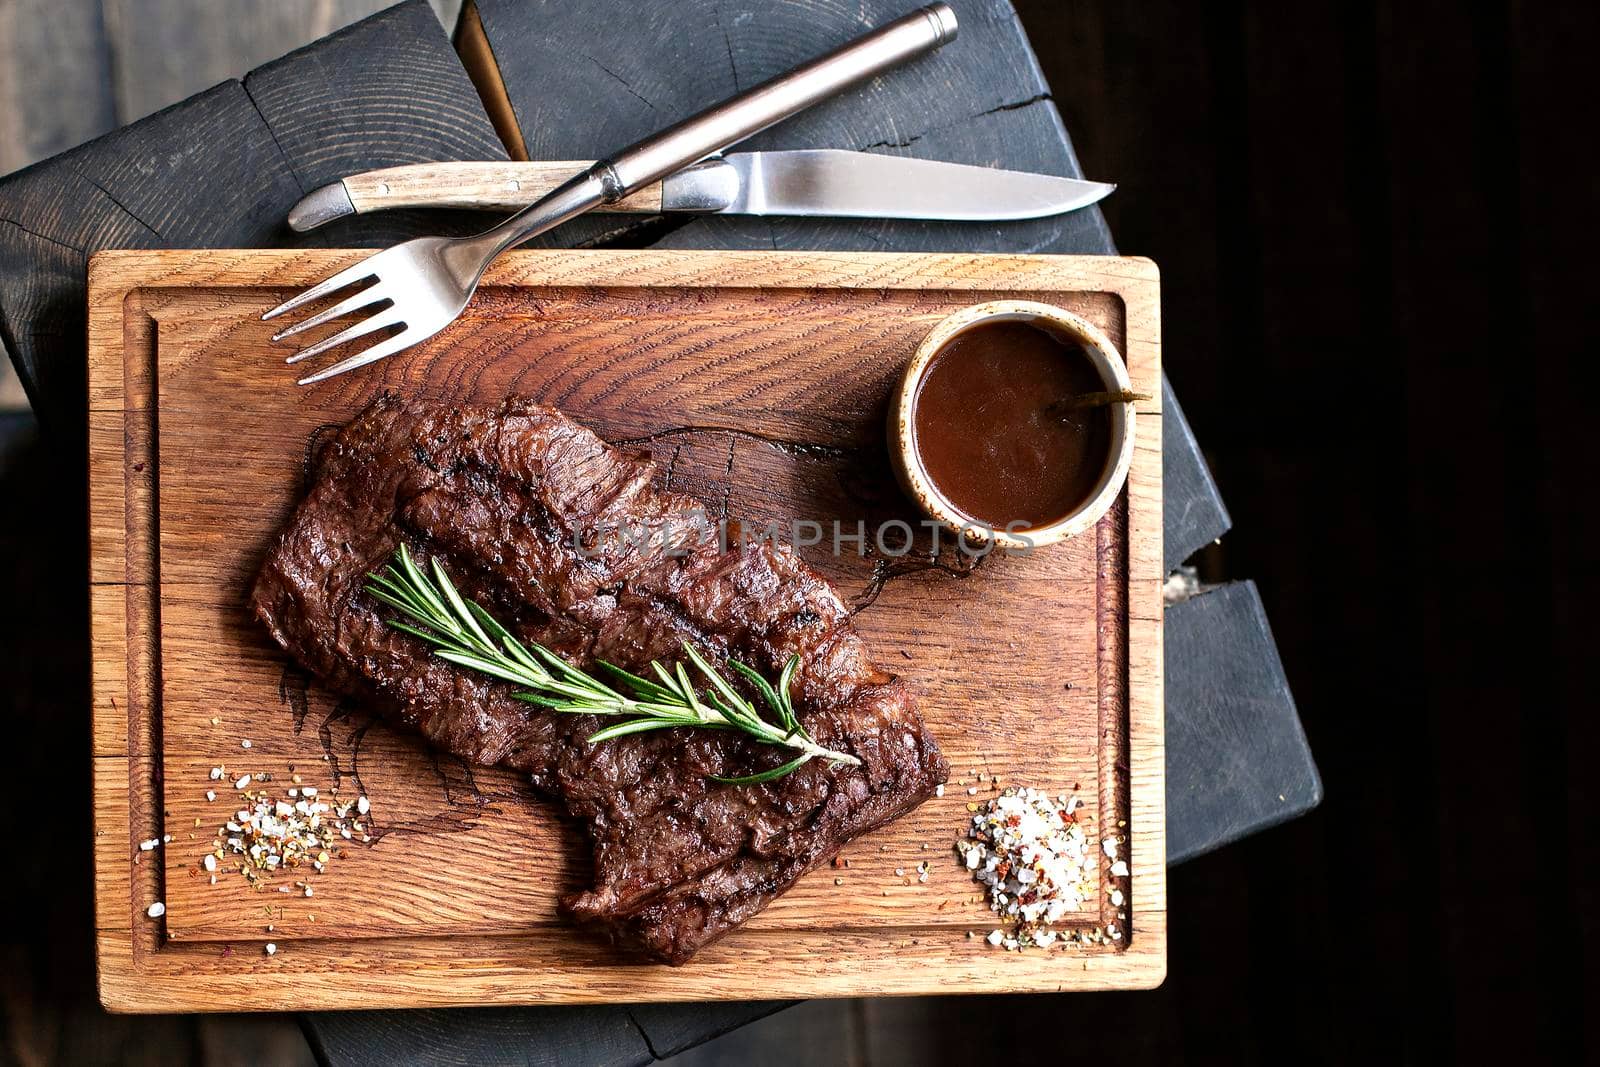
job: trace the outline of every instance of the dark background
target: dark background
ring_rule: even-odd
[[[703,1063],[792,1058],[887,1063],[1093,1057],[1105,1061],[1584,1060],[1600,1048],[1588,1007],[1595,999],[1593,700],[1581,683],[1593,630],[1581,611],[1594,593],[1580,512],[1594,483],[1582,365],[1596,354],[1595,273],[1585,257],[1600,203],[1592,164],[1598,5],[1591,3],[1209,3],[1016,0],[1088,174],[1120,183],[1104,207],[1120,246],[1163,267],[1165,362],[1234,517],[1234,530],[1199,560],[1203,576],[1257,579],[1327,790],[1318,812],[1173,871],[1170,979],[1157,993],[824,1004],[795,1009],[689,1055]],[[0,642],[12,812],[0,944],[1,1062],[296,1062],[306,1053],[287,1021],[109,1019],[94,1006],[84,763],[81,604],[61,601],[61,576],[81,573],[82,535],[50,524],[82,488],[43,479],[25,433],[0,456]],[[115,56],[11,55],[0,107],[14,110],[66,64],[105,64],[115,80]],[[84,114],[68,95],[66,146],[137,113]],[[33,0],[0,0],[0,37],[41,12]],[[138,4],[105,0],[112,18],[134,19]]]
[[[1595,1002],[1593,696],[1580,681],[1594,631],[1582,606],[1593,594],[1579,502],[1594,490],[1588,399],[1574,372],[1596,352],[1591,239],[1599,206],[1592,145],[1597,5],[1590,3],[1064,3],[1024,0],[1017,3],[1087,172],[1121,183],[1104,208],[1121,248],[1153,257],[1163,267],[1164,361],[1235,520],[1205,569],[1257,579],[1327,792],[1315,814],[1174,871],[1170,979],[1153,998],[1108,998],[1116,1015],[1164,1058],[1540,1060],[1600,1055],[1592,1008]]]

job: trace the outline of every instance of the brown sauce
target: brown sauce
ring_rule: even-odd
[[[980,323],[958,334],[929,364],[916,397],[913,416],[914,445],[928,476],[940,494],[965,518],[1003,531],[1010,522],[1029,529],[1062,519],[1089,498],[1109,463],[1112,433],[1109,409],[1105,405],[1063,410],[1058,405],[1078,395],[1107,389],[1080,342],[1026,321],[1002,320]]]

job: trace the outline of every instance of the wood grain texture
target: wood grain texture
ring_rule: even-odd
[[[318,39],[392,6],[394,0],[271,0],[267,2],[216,2],[212,0],[102,0],[116,99],[116,124],[129,123]],[[438,22],[452,27],[461,0],[433,0]],[[77,9],[87,5],[61,4],[60,8]]]
[[[556,917],[555,895],[582,877],[585,849],[506,773],[452,764],[325,694],[286,663],[241,605],[254,563],[298,494],[308,440],[320,426],[344,421],[383,387],[465,402],[520,392],[557,404],[607,437],[653,451],[672,483],[743,519],[916,519],[891,492],[879,453],[888,385],[921,334],[946,312],[998,293],[1050,299],[1095,318],[1122,345],[1137,389],[1159,380],[1157,281],[1148,262],[1107,258],[528,252],[497,263],[467,317],[436,341],[319,390],[292,390],[260,314],[286,291],[350,262],[351,253],[125,253],[97,255],[91,267],[90,383],[95,602],[96,873],[102,997],[119,1010],[201,1010],[250,1000],[280,1007],[373,1006],[751,998],[780,985],[790,995],[1143,986],[1161,980],[1165,934],[1161,694],[1160,401],[1143,404],[1130,488],[1093,535],[1036,556],[966,566],[947,550],[937,565],[885,570],[886,561],[801,548],[859,606],[857,622],[879,659],[912,681],[956,771],[947,795],[846,848],[850,869],[811,875],[749,925],[678,971],[626,960]],[[1132,836],[1131,937],[1118,948],[999,955],[966,938],[990,917],[948,848],[967,820],[968,786],[990,791],[1000,781],[1078,791],[1099,823]],[[314,881],[315,898],[251,891],[235,874],[212,886],[196,868],[229,803],[203,799],[214,765],[286,776],[291,763],[310,785],[371,796],[374,842],[354,844]],[[136,864],[137,841],[171,833],[175,841]],[[1117,918],[1103,897],[1078,918],[1086,926]],[[260,951],[269,921],[283,950],[269,961]],[[153,899],[168,905],[159,924],[143,916]]]
[[[623,1007],[583,1006],[526,1008],[486,1008],[467,1011],[416,1010],[385,1013],[383,1026],[374,1026],[374,1012],[318,1012],[307,1031],[321,1064],[380,1063],[395,1067],[472,1067],[505,1063],[599,1065],[606,1067],[643,1067],[656,1061],[651,1044]]]
[[[960,24],[959,38],[944,48],[779,124],[745,143],[747,149],[841,148],[1073,177],[1084,176],[1016,15],[1004,0],[953,0]],[[1063,215],[999,223],[723,217],[696,219],[661,240],[662,247],[732,247],[887,251],[1042,252],[1108,253],[1114,250],[1098,205]],[[728,4],[701,0],[684,6],[708,20],[704,33],[726,43],[722,63],[740,87],[774,75],[813,49],[835,45],[914,7],[903,0],[829,0],[804,6],[758,2]]]
[[[534,160],[602,158],[736,93],[727,51],[708,4],[701,0],[679,4],[658,2],[630,3],[623,18],[614,5],[579,3],[522,3],[517,0],[486,0],[472,5],[476,17],[463,22],[463,60],[474,60],[473,74],[493,114],[512,117],[519,135],[512,142],[517,158]],[[590,215],[578,218],[534,239],[528,247],[639,246],[671,225],[641,218]],[[824,51],[824,45],[795,61]]]
[[[647,0],[630,5],[630,18],[606,21],[601,4],[578,2],[532,6],[513,0],[481,0],[475,5],[502,84],[531,159],[595,157],[609,152],[904,14],[917,5],[907,0],[823,0],[805,5],[767,0]],[[954,0],[961,31],[954,43],[806,111],[743,143],[743,148],[829,148],[861,150],[1080,177],[1080,169],[1016,15],[1005,0]],[[866,249],[880,251],[1111,252],[1110,237],[1097,207],[1050,219],[982,224],[874,220],[700,219],[666,234],[623,220],[607,220],[610,241],[644,234],[659,248]],[[602,236],[575,229],[567,242]]]
[[[412,0],[252,72],[246,83],[228,81],[104,137],[0,180],[0,334],[42,419],[68,428],[80,425],[84,410],[81,360],[87,256],[101,248],[240,247],[289,243],[385,243],[442,226],[481,227],[482,219],[402,212],[298,239],[283,223],[287,211],[307,190],[351,171],[443,158],[504,158],[500,145],[446,39],[426,5]]]
[[[0,330],[42,417],[51,420],[77,420],[82,418],[83,376],[76,357],[84,326],[84,274],[88,253],[107,247],[138,248],[185,245],[266,243],[281,230],[282,212],[299,194],[269,131],[239,85],[228,82],[148,119],[0,181]]]
[[[361,171],[397,165],[459,160],[502,161],[507,154],[430,8],[420,0],[408,0],[252,71],[243,78],[244,89],[266,120],[303,193]],[[485,229],[485,219],[470,213],[401,211],[353,224],[349,221],[334,224],[302,240],[309,244],[386,245],[423,233],[468,234]]]
[[[1200,446],[1183,412],[1169,378],[1163,375],[1163,408],[1166,431],[1163,452],[1163,488],[1166,498],[1177,504],[1164,512],[1164,558],[1169,572],[1176,570],[1204,549],[1216,543],[1232,527],[1232,521]]]
[[[1235,654],[1203,671],[1168,671],[1168,699],[1193,713],[1168,720],[1169,798],[1188,813],[1181,823],[1168,822],[1169,865],[1309,812],[1322,802],[1323,790],[1255,582],[1241,581],[1210,590],[1168,608],[1165,628],[1166,654],[1171,665],[1202,660],[1211,647],[1235,649]],[[1203,837],[1191,828],[1206,826]]]

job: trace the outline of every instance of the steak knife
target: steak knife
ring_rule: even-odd
[[[811,216],[964,221],[1000,221],[1039,218],[1071,211],[1097,202],[1116,188],[1113,184],[954,163],[850,151],[821,149],[737,153],[714,157],[687,168],[624,199],[595,209],[613,212]],[[395,208],[454,208],[514,211],[525,207],[593,163],[581,161],[547,162],[452,162],[407,165],[355,174],[311,192],[293,207],[287,219],[292,229],[305,232],[342,217]]]

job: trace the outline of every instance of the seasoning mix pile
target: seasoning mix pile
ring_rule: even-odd
[[[1097,891],[1100,853],[1115,860],[1115,838],[1107,838],[1100,848],[1086,836],[1078,817],[1079,799],[1063,795],[1052,796],[1038,789],[1007,789],[982,805],[968,805],[974,812],[967,838],[956,843],[956,851],[976,880],[986,886],[991,911],[1011,925],[1011,929],[994,929],[986,939],[993,946],[1014,950],[1031,946],[1048,947],[1061,940],[1093,942],[1122,937],[1113,923],[1103,931],[1060,933],[1050,925],[1076,916]]]
[[[300,784],[302,779],[296,774],[282,797],[250,785],[270,783],[272,776],[244,774],[236,778],[220,765],[211,770],[212,781],[228,782],[244,802],[219,830],[201,864],[215,885],[218,870],[234,869],[256,888],[263,888],[273,874],[296,870],[323,871],[347,841],[371,842],[366,819],[371,806],[365,796],[343,801],[335,795],[324,798],[317,788]],[[310,882],[300,881],[293,884],[306,898],[315,895]],[[277,891],[286,893],[294,891],[287,885],[279,885]],[[207,790],[207,800],[216,800],[215,790]]]

